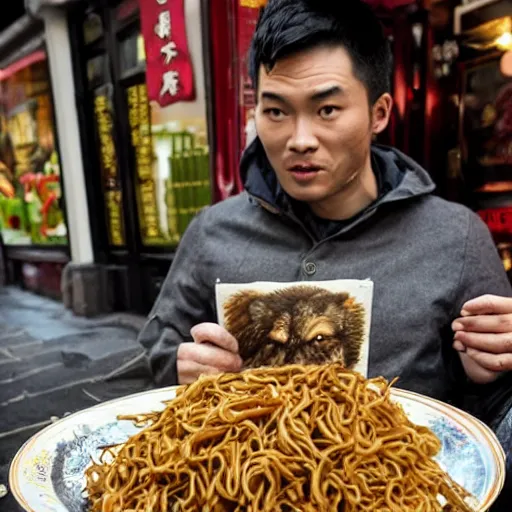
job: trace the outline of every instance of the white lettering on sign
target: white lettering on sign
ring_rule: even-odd
[[[161,48],[161,53],[165,55],[165,65],[169,65],[173,59],[174,58],[178,55],[178,51],[177,51],[175,42],[171,41]]]
[[[167,93],[174,97],[177,94],[179,85],[179,71],[169,71],[164,73],[162,78],[163,82],[162,87],[160,92],[160,96],[164,96]]]
[[[169,11],[165,11],[160,13],[158,18],[158,22],[155,26],[155,32],[157,36],[161,39],[166,39],[170,38],[171,34],[171,19]]]

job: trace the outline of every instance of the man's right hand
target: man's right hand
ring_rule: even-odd
[[[230,333],[218,324],[210,323],[201,323],[191,329],[191,333],[194,343],[183,343],[178,347],[177,360],[178,384],[188,384],[194,382],[202,374],[212,374],[226,372],[237,372],[241,370],[243,362],[238,353],[238,342]]]

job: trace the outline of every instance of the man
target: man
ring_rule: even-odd
[[[369,7],[357,0],[270,0],[258,23],[251,50],[252,76],[257,92],[256,124],[258,137],[245,152],[241,165],[246,192],[200,212],[185,234],[159,298],[139,339],[148,352],[152,370],[159,386],[193,382],[200,374],[241,370],[237,340],[216,323],[215,283],[318,281],[336,279],[371,279],[374,283],[369,368],[370,376],[400,377],[399,386],[460,405],[466,404],[469,396],[499,397],[500,404],[511,395],[507,389],[512,363],[512,291],[487,228],[472,211],[433,196],[434,186],[428,174],[416,163],[395,149],[372,146],[372,139],[387,128],[392,104],[390,93],[391,53],[381,26]]]

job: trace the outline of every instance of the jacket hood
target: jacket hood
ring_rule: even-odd
[[[385,194],[379,201],[379,205],[386,203],[414,198],[432,193],[435,189],[435,185],[426,170],[413,160],[395,148],[377,145],[371,145],[372,156],[378,164],[380,172],[384,174],[384,178],[394,176],[394,178],[385,181],[396,183],[394,187]],[[272,168],[267,158],[262,144],[259,138],[256,138],[243,154],[240,167],[242,180],[246,190],[251,196],[263,201],[274,208],[281,210],[286,206],[286,196],[279,183],[275,172]]]

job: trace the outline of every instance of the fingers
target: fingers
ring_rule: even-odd
[[[512,314],[497,314],[494,315],[470,316],[459,318],[453,322],[452,327],[453,331],[461,331],[481,333],[505,333],[512,332]]]
[[[488,371],[496,374],[507,371],[512,370],[512,354],[508,353],[497,354],[486,352],[471,348],[467,348],[466,352],[462,355],[468,357],[482,368]]]
[[[206,374],[210,375],[220,373],[219,369],[209,366],[200,364],[194,361],[190,360],[182,360],[178,359],[177,364],[178,376],[179,384],[183,385],[188,384],[195,382],[200,375]]]
[[[194,326],[191,330],[191,335],[195,342],[199,344],[205,343],[209,343],[230,352],[234,354],[238,354],[238,343],[235,337],[231,335],[228,331],[219,325],[214,323],[204,323]]]
[[[459,351],[465,351],[462,347],[475,349],[481,351],[495,354],[506,353],[512,353],[512,333],[500,333],[496,334],[492,333],[467,332],[463,331],[457,331],[453,340],[461,344],[454,344],[454,348]]]
[[[493,382],[501,372],[512,370],[512,298],[489,295],[485,295],[467,302],[462,308],[461,317],[453,322],[452,327],[455,333],[453,348],[458,351],[467,374],[474,381],[480,383]]]
[[[182,343],[178,349],[178,361],[183,360],[190,361],[205,366],[212,367],[225,372],[239,372],[242,366],[242,360],[238,355],[213,345],[204,343],[200,344],[196,343]]]
[[[499,374],[497,372],[485,369],[465,353],[460,354],[460,355],[463,366],[468,377],[474,382],[478,384],[488,384],[494,381],[498,378]]]
[[[462,309],[461,315],[466,316],[470,315],[505,314],[512,312],[512,298],[495,296],[493,295],[483,295],[483,296],[473,299],[465,303]]]

